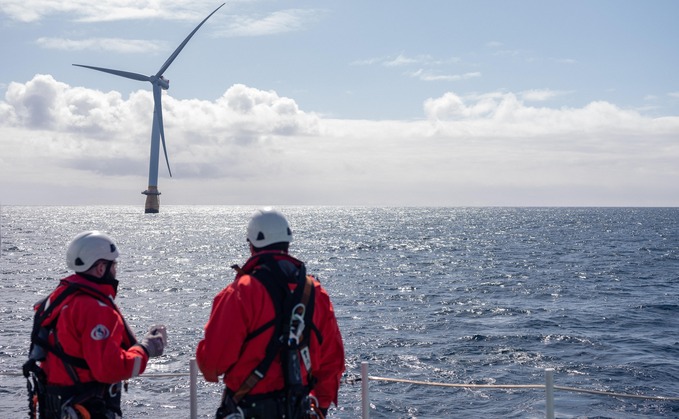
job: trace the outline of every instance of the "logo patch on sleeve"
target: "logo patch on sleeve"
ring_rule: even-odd
[[[107,338],[110,336],[110,332],[107,327],[101,324],[99,324],[93,328],[90,335],[93,340],[102,340]]]

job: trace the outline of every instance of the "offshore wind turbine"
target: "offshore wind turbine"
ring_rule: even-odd
[[[172,177],[165,141],[161,101],[162,91],[169,89],[169,80],[164,78],[163,75],[191,38],[206,21],[226,3],[223,3],[205,18],[184,40],[160,68],[156,74],[149,76],[141,74],[112,69],[76,64],[72,65],[87,68],[139,81],[147,81],[151,83],[153,88],[154,108],[151,135],[151,143],[149,168],[148,187],[142,194],[146,195],[145,209],[145,213],[159,213],[159,204],[158,177],[159,153],[160,144],[162,140],[163,150],[170,177]]]

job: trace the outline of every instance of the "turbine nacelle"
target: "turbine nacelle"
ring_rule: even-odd
[[[164,78],[161,74],[161,76],[157,76],[153,75],[155,76],[150,76],[150,82],[155,85],[156,84],[160,86],[163,90],[168,90],[169,88],[169,79]]]

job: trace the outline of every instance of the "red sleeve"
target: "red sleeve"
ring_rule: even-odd
[[[92,298],[85,297],[77,299],[74,303],[81,307],[74,307],[74,312],[87,313],[87,315],[79,316],[75,320],[78,324],[77,329],[81,330],[82,357],[86,360],[94,380],[104,383],[114,383],[137,376],[145,370],[148,358],[144,350],[138,346],[134,346],[126,350],[121,348],[127,332],[122,318],[119,313],[107,305]]]
[[[331,403],[337,404],[340,381],[345,369],[345,358],[342,338],[328,293],[316,282],[316,292],[314,314],[314,322],[320,330],[322,338],[320,353],[320,361],[313,366],[313,374],[318,381],[313,391],[319,403],[320,407],[325,408],[329,407]]]
[[[249,322],[249,310],[245,308],[251,305],[245,300],[248,294],[242,292],[241,288],[249,285],[251,277],[245,276],[235,281],[223,290],[214,298],[210,317],[204,329],[204,338],[199,342],[196,352],[196,358],[198,366],[207,381],[217,382],[220,376],[226,373],[234,366],[240,355],[242,345],[247,335],[247,326]]]

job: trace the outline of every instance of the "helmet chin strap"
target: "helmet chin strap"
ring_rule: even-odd
[[[97,277],[93,275],[81,273],[80,275],[93,282],[100,284],[105,284],[113,286],[115,292],[117,295],[117,290],[119,282],[112,273],[111,269],[115,261],[107,261],[106,267],[105,271],[101,277]]]
[[[108,261],[108,263],[106,265],[106,269],[102,277],[102,279],[110,280],[109,279],[115,280],[115,276],[113,276],[112,272],[111,272],[113,264],[116,263],[113,261]]]

